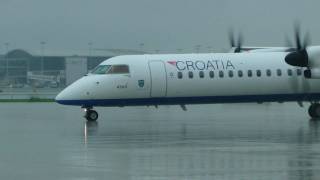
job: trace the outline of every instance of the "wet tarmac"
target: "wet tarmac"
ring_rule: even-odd
[[[0,134],[0,179],[72,179],[82,180],[105,179],[159,180],[168,179],[199,179],[203,180],[208,179],[239,180],[243,179],[274,180],[313,180],[320,179],[320,122],[310,120],[306,113],[307,107],[301,108],[295,103],[279,104],[275,103],[258,105],[254,104],[197,105],[187,106],[188,111],[184,112],[177,106],[160,106],[157,110],[153,107],[96,108],[100,116],[98,123],[87,123],[82,117],[83,113],[79,107],[64,106],[53,103],[1,103],[0,108],[1,119]]]

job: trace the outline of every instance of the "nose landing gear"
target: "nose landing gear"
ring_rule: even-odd
[[[92,122],[97,120],[98,118],[98,113],[94,110],[93,110],[90,108],[85,108],[85,113],[84,117],[89,121]]]
[[[308,112],[310,116],[310,117],[315,118],[320,118],[320,104],[318,103],[312,103],[309,107]]]

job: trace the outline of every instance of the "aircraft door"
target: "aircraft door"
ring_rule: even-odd
[[[167,92],[167,81],[165,65],[162,61],[149,61],[149,67],[151,79],[151,89],[150,96],[153,97],[165,97]]]

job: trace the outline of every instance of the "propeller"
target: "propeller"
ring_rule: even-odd
[[[295,50],[287,55],[285,58],[286,63],[290,64],[289,65],[301,67],[308,67],[309,63],[309,59],[307,50],[306,49],[310,43],[310,40],[309,33],[306,33],[303,41],[301,40],[300,31],[300,26],[297,24],[296,24],[294,29],[295,43]],[[286,42],[290,45],[293,44],[289,41]]]
[[[285,60],[286,63],[293,66],[301,67],[300,69],[301,71],[302,67],[306,67],[308,69],[304,71],[304,76],[310,78],[311,76],[311,72],[309,68],[309,56],[307,51],[307,47],[311,44],[309,33],[306,33],[302,43],[300,32],[300,27],[299,23],[295,23],[294,30],[295,46],[293,46],[290,40],[286,37],[286,40],[288,47],[293,47],[288,50],[289,54],[286,55]],[[304,89],[309,87],[309,85],[306,80],[301,82],[305,83],[303,85]],[[299,106],[303,108],[303,104],[302,101],[298,101]],[[295,83],[296,86],[299,86],[297,80]],[[310,91],[305,89],[306,92]]]
[[[236,41],[235,39],[233,30],[231,30],[233,29],[229,30],[229,42],[231,47],[235,48],[234,53],[239,53],[241,52],[241,48],[243,43],[243,38],[241,33],[239,34],[237,42]]]

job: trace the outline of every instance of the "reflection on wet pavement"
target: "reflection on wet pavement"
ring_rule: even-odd
[[[23,179],[135,179],[139,180],[148,179],[259,179],[294,179],[320,179],[320,122],[308,119],[305,109],[299,108],[295,103],[258,105],[252,104],[213,105],[189,106],[189,111],[185,112],[174,106],[163,106],[158,109],[143,107],[117,108],[97,108],[100,114],[99,122],[85,122],[79,109],[75,107],[66,107],[48,103],[49,104],[17,104],[1,105],[3,121],[0,130],[0,141],[2,145],[0,152],[0,179]],[[14,108],[22,110],[15,113],[10,113],[10,109]]]

